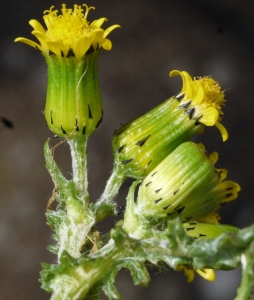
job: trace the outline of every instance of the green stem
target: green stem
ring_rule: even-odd
[[[134,281],[134,284],[145,285],[149,282],[149,275],[146,269],[146,261],[158,266],[161,261],[176,271],[183,265],[192,267],[196,269],[203,269],[207,267],[214,269],[231,269],[237,267],[242,253],[246,257],[242,259],[243,267],[243,274],[244,278],[236,300],[246,300],[251,296],[251,289],[253,285],[253,275],[254,225],[235,233],[225,233],[213,239],[193,239],[187,235],[179,218],[168,222],[168,227],[158,235],[147,237],[149,238],[136,239],[129,236],[122,228],[117,226],[111,233],[111,240],[104,246],[94,253],[84,253],[77,259],[68,254],[64,251],[60,259],[60,263],[55,265],[50,265],[44,264],[41,274],[42,287],[49,292],[53,292],[52,300],[65,300],[98,299],[98,295],[101,289],[105,292],[109,299],[120,299],[119,295],[115,298],[116,290],[114,283],[117,272],[122,268],[128,268]]]
[[[76,194],[76,195],[79,199],[83,201],[84,204],[88,204],[88,188],[87,167],[87,138],[85,135],[84,137],[76,139],[69,139],[67,140],[70,147],[72,160],[72,167],[73,177],[74,187]]]
[[[241,285],[237,290],[237,295],[235,299],[236,300],[253,300],[254,298],[254,254],[253,256],[254,250],[254,242],[252,242],[248,249],[243,253],[241,257],[242,265],[242,278]]]
[[[100,221],[109,215],[113,215],[117,213],[116,208],[116,203],[113,201],[126,177],[125,176],[122,171],[119,165],[120,164],[115,164],[112,172],[106,184],[106,186],[102,194],[95,204],[96,219],[98,223],[98,221]]]
[[[108,274],[114,269],[113,266],[116,261],[124,257],[128,254],[128,250],[123,245],[116,245],[112,239],[108,244],[90,258],[86,258],[78,264],[73,264],[68,271],[67,269],[56,277],[52,281],[50,285],[53,290],[51,300],[76,299],[84,299],[91,288],[95,284]]]

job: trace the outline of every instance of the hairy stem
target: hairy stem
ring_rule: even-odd
[[[119,259],[126,256],[128,251],[123,246],[119,245],[117,247],[112,239],[106,246],[94,255],[94,257],[88,258],[83,261],[80,260],[79,264],[73,265],[68,271],[58,275],[51,283],[51,288],[53,289],[53,293],[51,299],[52,300],[73,299],[71,300],[81,299],[85,299],[87,294],[94,284],[98,282],[109,273],[114,269],[113,264]]]
[[[70,139],[69,138],[68,143],[70,147],[72,160],[72,165],[73,179],[75,191],[78,198],[83,200],[85,202],[89,201],[88,200],[88,188],[87,167],[87,137],[82,137],[84,138],[76,139]]]
[[[106,186],[102,194],[95,204],[96,218],[97,222],[103,219],[107,216],[116,214],[116,203],[113,201],[116,196],[117,195],[120,188],[125,179],[125,177],[122,172],[120,168],[119,164],[115,164],[112,172],[106,184]]]

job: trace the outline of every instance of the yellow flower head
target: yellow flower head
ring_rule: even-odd
[[[227,131],[222,124],[219,123],[222,114],[221,108],[225,102],[224,95],[219,84],[216,81],[209,77],[199,77],[192,79],[188,73],[184,71],[174,70],[170,72],[170,77],[181,75],[183,83],[182,91],[175,97],[182,103],[178,106],[181,108],[185,108],[187,113],[193,118],[199,122],[207,126],[211,126],[215,125],[220,131],[222,135],[223,141],[226,141],[228,137]]]
[[[87,16],[90,9],[94,9],[94,7],[89,7],[84,3],[85,10],[79,5],[74,5],[74,9],[68,9],[65,4],[62,4],[62,14],[58,15],[58,10],[54,10],[54,5],[48,10],[44,11],[44,16],[43,18],[47,28],[46,31],[43,27],[37,20],[30,20],[29,24],[33,27],[32,34],[39,40],[39,44],[33,41],[22,37],[16,38],[14,42],[23,42],[39,50],[43,53],[47,55],[54,53],[59,57],[75,56],[77,59],[81,59],[88,51],[95,51],[101,48],[109,51],[112,47],[112,42],[106,38],[111,31],[120,26],[116,25],[111,26],[104,31],[101,27],[107,19],[103,18],[93,21],[90,25],[87,20]]]

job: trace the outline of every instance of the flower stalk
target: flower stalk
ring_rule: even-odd
[[[88,189],[87,166],[87,139],[85,136],[84,138],[74,139],[68,139],[68,143],[70,147],[71,154],[72,160],[72,166],[73,180],[75,191],[76,196],[82,201],[85,207],[88,205],[89,198]]]
[[[49,148],[48,142],[45,143],[44,152],[46,162],[46,166],[51,176],[55,186],[50,202],[55,200],[59,203],[55,211],[50,209],[50,204],[49,202],[47,214],[48,224],[53,228],[56,233],[53,238],[57,241],[57,246],[51,248],[53,253],[57,254],[59,260],[64,250],[65,251],[76,258],[80,257],[83,248],[87,241],[87,237],[95,223],[95,215],[89,206],[89,196],[85,187],[87,186],[86,161],[84,148],[85,140],[79,139],[72,143],[75,153],[72,158],[76,158],[75,163],[76,164],[73,168],[73,180],[66,180],[53,158],[52,149]]]

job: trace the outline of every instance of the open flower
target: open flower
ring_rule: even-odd
[[[189,114],[190,118],[194,118],[199,122],[207,126],[216,126],[220,131],[222,135],[223,141],[226,141],[229,135],[223,125],[219,122],[221,118],[222,113],[221,108],[225,102],[224,95],[219,84],[216,81],[209,77],[198,77],[193,80],[187,72],[183,71],[174,70],[170,72],[170,76],[172,77],[180,75],[183,81],[182,91],[176,96],[180,103],[179,108],[185,108],[185,112]]]
[[[103,31],[101,27],[107,19],[103,18],[96,20],[89,24],[87,17],[89,10],[95,9],[84,4],[85,10],[80,5],[74,5],[74,9],[68,9],[64,3],[61,10],[63,13],[58,15],[58,11],[53,9],[53,5],[49,10],[44,11],[44,19],[47,29],[45,30],[41,24],[36,20],[32,20],[28,23],[35,29],[31,33],[38,39],[39,43],[33,41],[22,37],[16,39],[15,42],[22,42],[31,46],[41,51],[46,60],[48,67],[48,81],[47,98],[45,108],[45,121],[49,128],[58,136],[69,139],[75,138],[86,138],[98,127],[102,120],[103,112],[98,77],[98,59],[102,48],[108,50],[112,47],[111,41],[107,39],[108,34],[120,25],[114,25]]]
[[[89,7],[84,3],[85,10],[79,5],[74,5],[74,9],[68,9],[64,3],[61,10],[62,14],[58,15],[58,10],[54,10],[54,5],[48,10],[44,11],[44,16],[43,18],[47,28],[45,31],[44,27],[36,20],[30,20],[29,24],[33,27],[32,34],[38,39],[39,43],[33,41],[22,37],[15,39],[16,42],[23,42],[39,50],[46,55],[55,54],[59,57],[75,56],[77,59],[81,59],[88,51],[95,51],[101,48],[106,50],[110,50],[112,46],[111,41],[107,39],[108,34],[120,25],[114,25],[104,30],[101,27],[107,19],[105,18],[101,18],[92,22],[90,25],[87,19],[88,11],[95,8],[93,7]]]
[[[122,169],[125,176],[136,178],[141,178],[146,176],[150,172],[179,145],[184,142],[188,141],[197,133],[201,133],[205,126],[214,126],[218,127],[222,135],[223,141],[227,140],[228,135],[226,129],[219,122],[222,113],[221,108],[224,104],[225,100],[222,92],[218,83],[211,78],[207,77],[192,79],[187,72],[171,71],[170,76],[181,75],[183,80],[183,86],[182,90],[177,96],[173,96],[142,116],[126,124],[114,132],[114,137],[112,142],[116,160]]]

